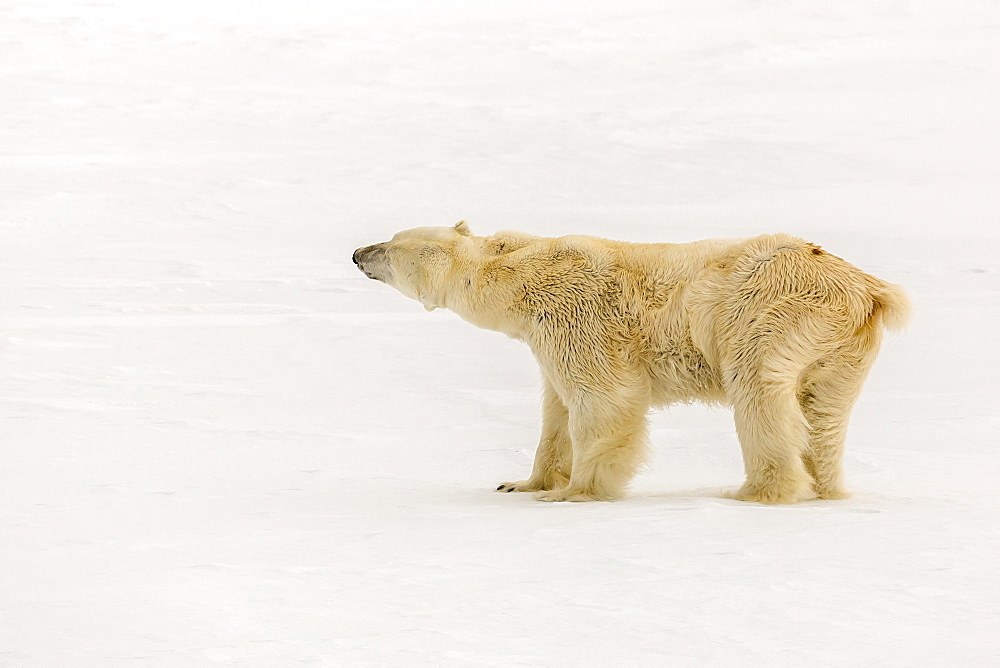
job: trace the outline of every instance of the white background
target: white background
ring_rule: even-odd
[[[378,2],[116,2],[0,3],[0,665],[661,665],[988,665],[1000,652],[998,380],[1000,147],[1000,10],[996,1],[638,2]],[[852,500],[767,508],[723,499],[742,479],[738,447],[729,412],[682,405],[652,416],[655,458],[621,503],[550,505],[492,491],[499,482],[527,477],[539,427],[539,380],[527,348],[439,311],[432,314],[356,271],[350,253],[406,227],[451,224],[463,217],[481,235],[510,227],[544,235],[584,233],[636,241],[677,241],[782,231],[802,236],[911,292],[917,315],[905,334],[889,337],[852,421],[847,464]]]

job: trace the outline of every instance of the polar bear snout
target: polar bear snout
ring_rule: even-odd
[[[352,260],[365,275],[374,280],[385,280],[384,276],[386,264],[386,253],[385,244],[377,244],[360,248],[355,251],[352,256]]]

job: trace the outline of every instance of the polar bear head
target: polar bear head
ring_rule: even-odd
[[[429,312],[445,304],[446,277],[467,245],[471,245],[471,232],[464,220],[451,227],[423,227],[402,231],[393,236],[391,240],[357,249],[353,255],[353,261],[367,277],[386,283],[406,296],[421,302]]]

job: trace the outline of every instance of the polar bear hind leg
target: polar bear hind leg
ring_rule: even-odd
[[[734,413],[737,431],[742,448],[746,477],[745,484],[733,495],[737,500],[774,504],[792,503],[811,497],[812,479],[804,464],[802,456],[808,437],[807,423],[797,400],[794,386],[765,386],[754,391],[742,393],[735,402]]]
[[[735,499],[771,504],[793,503],[813,497],[813,479],[803,460],[809,441],[809,425],[799,400],[799,388],[803,371],[811,366],[813,344],[788,324],[793,318],[777,312],[758,323],[758,328],[737,344],[724,372],[727,392],[734,409],[735,424],[742,451],[746,476],[745,483],[734,495]]]
[[[805,375],[799,395],[799,401],[809,426],[808,444],[803,454],[804,464],[814,480],[814,492],[821,499],[842,499],[850,496],[844,485],[843,463],[845,443],[850,414],[878,351],[880,334],[877,329],[869,327],[842,349]]]

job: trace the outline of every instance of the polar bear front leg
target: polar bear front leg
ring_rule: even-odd
[[[567,486],[539,493],[536,499],[549,502],[572,501],[614,500],[623,497],[626,487],[644,461],[647,448],[647,426],[648,396],[631,396],[633,392],[623,391],[617,393],[613,391],[607,394],[585,397],[574,403],[569,420],[573,454],[571,474]]]
[[[542,431],[538,447],[536,451],[532,473],[529,479],[523,481],[502,483],[497,489],[498,492],[537,492],[566,486],[569,478],[572,456],[571,444],[569,432],[569,412],[550,382],[546,378],[544,387],[542,419]]]

